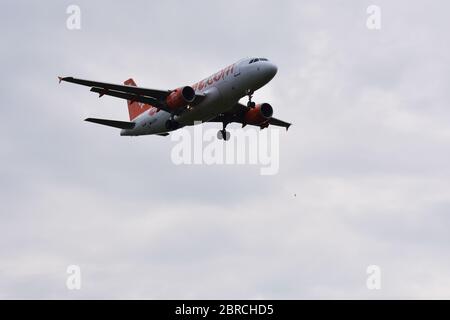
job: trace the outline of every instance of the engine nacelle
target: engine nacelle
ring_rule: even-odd
[[[194,101],[195,97],[195,92],[193,88],[189,86],[184,86],[186,87],[181,87],[176,89],[170,93],[170,94],[166,99],[166,103],[169,108],[173,110],[175,110],[179,108],[187,106],[190,103]]]
[[[273,113],[273,109],[271,105],[267,103],[257,104],[254,108],[251,109],[245,114],[244,119],[245,124],[258,125],[264,124],[268,120],[272,117]]]

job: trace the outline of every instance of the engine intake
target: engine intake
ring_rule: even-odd
[[[271,105],[267,103],[263,103],[257,105],[246,113],[244,117],[244,122],[247,124],[255,125],[259,125],[263,124],[272,117],[273,113],[273,109]]]
[[[193,88],[189,86],[184,86],[186,87],[181,87],[174,90],[166,99],[166,103],[169,108],[174,110],[183,107],[187,106],[190,103],[194,101],[195,97],[195,92]]]

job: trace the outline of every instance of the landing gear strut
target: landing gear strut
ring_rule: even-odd
[[[167,130],[174,130],[179,128],[179,124],[178,122],[174,120],[174,115],[173,115],[166,121],[165,125]]]
[[[218,139],[221,140],[228,141],[230,138],[230,132],[226,131],[227,122],[226,124],[224,121],[223,125],[223,129],[218,131],[217,136]]]
[[[254,103],[256,102],[252,102],[253,93],[254,93],[253,91],[249,90],[248,89],[247,93],[249,100],[247,104],[248,107],[250,108],[254,108],[256,104]]]

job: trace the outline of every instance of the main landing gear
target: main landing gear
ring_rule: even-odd
[[[167,130],[175,130],[179,128],[179,124],[178,122],[174,120],[174,115],[173,115],[166,121],[165,126]]]
[[[228,141],[230,138],[230,132],[226,131],[227,122],[226,124],[224,121],[223,125],[223,129],[218,131],[217,136],[218,139],[221,140]]]
[[[250,90],[248,90],[247,93],[249,100],[247,104],[247,107],[252,108],[254,108],[256,106],[255,102],[252,101],[253,94],[254,92]]]

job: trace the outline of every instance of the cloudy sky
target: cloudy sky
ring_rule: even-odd
[[[0,298],[132,298],[159,299],[202,298],[281,299],[324,298],[450,298],[450,110],[449,1],[229,1],[131,1],[113,4],[109,1],[57,1],[42,3],[27,1],[7,1],[0,12],[1,60],[0,193]],[[255,165],[173,165],[170,155],[175,142],[162,136],[120,137],[117,130],[81,121],[88,116],[127,120],[128,113],[124,101],[109,97],[99,99],[86,88],[57,82],[58,74],[119,83],[131,76],[142,86],[166,89],[194,83],[234,61],[247,56],[265,56],[276,63],[280,71],[271,83],[255,94],[255,101],[272,103],[276,117],[294,122],[289,132],[280,131],[280,171],[274,176],[262,176]],[[67,266],[79,265],[82,273],[82,290],[67,290]],[[81,8],[81,30],[66,29],[67,7],[73,3]],[[381,30],[368,30],[366,8],[374,3],[381,8]],[[367,290],[367,266],[378,265],[381,270],[381,290]]]

